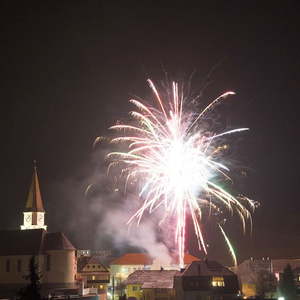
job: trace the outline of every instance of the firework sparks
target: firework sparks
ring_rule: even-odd
[[[153,107],[136,100],[129,100],[137,109],[131,112],[133,123],[127,124],[118,124],[110,128],[120,133],[112,139],[112,143],[125,143],[128,147],[126,151],[114,152],[109,153],[110,166],[121,165],[122,173],[127,175],[127,182],[134,180],[139,182],[139,195],[142,202],[141,206],[127,222],[131,223],[136,219],[138,224],[146,211],[152,212],[159,207],[163,207],[165,214],[164,219],[169,216],[176,216],[175,240],[178,246],[179,260],[180,266],[184,265],[186,215],[191,214],[198,242],[199,248],[207,253],[203,234],[201,228],[202,213],[208,206],[210,211],[214,210],[219,213],[225,209],[232,213],[236,211],[242,221],[242,226],[245,231],[246,220],[251,218],[250,208],[254,208],[255,203],[246,197],[235,197],[223,188],[224,183],[229,179],[230,169],[220,160],[227,145],[220,144],[220,137],[249,129],[247,128],[240,128],[219,133],[203,132],[199,124],[215,106],[234,92],[226,92],[214,100],[198,114],[188,113],[185,109],[186,104],[183,93],[179,90],[177,82],[173,82],[170,99],[165,102],[152,81],[148,80],[158,105]],[[229,246],[229,241],[222,227],[219,227]]]

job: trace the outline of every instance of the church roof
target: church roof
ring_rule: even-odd
[[[44,229],[33,229],[29,230],[4,230],[0,231],[0,256],[19,255],[35,255],[44,253],[50,250],[75,250],[74,246],[71,243],[65,236],[62,232],[51,233],[47,233]]]
[[[54,233],[46,233],[43,243],[43,248],[45,251],[50,250],[75,250],[74,246],[71,243],[67,238],[62,232],[56,232]]]
[[[34,163],[34,170],[32,178],[32,180],[28,194],[26,203],[25,207],[25,211],[36,212],[44,212],[43,202],[42,199],[39,184],[36,165]]]
[[[38,229],[34,230],[4,230],[0,231],[0,256],[17,255],[36,255],[40,253],[42,249],[42,243],[45,232],[43,229]]]

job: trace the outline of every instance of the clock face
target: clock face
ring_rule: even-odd
[[[30,223],[32,218],[31,215],[32,214],[29,214],[25,216],[25,221],[28,223]]]
[[[39,223],[43,223],[44,218],[43,214],[40,214],[38,217],[38,221]]]

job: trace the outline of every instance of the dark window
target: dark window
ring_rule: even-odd
[[[95,268],[95,265],[91,266],[94,268]]]
[[[17,271],[20,272],[21,272],[22,268],[22,261],[19,259],[17,262]]]
[[[49,255],[47,255],[46,260],[46,270],[49,271],[50,271],[51,267],[51,256]]]
[[[6,261],[6,272],[10,272],[10,261],[8,258]]]

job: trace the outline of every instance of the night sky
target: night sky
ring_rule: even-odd
[[[173,79],[186,80],[193,74],[192,87],[196,93],[201,91],[204,102],[228,90],[233,90],[238,94],[217,111],[223,116],[226,127],[250,127],[250,131],[238,136],[233,145],[233,158],[246,170],[247,176],[240,179],[239,189],[262,204],[254,215],[253,235],[242,236],[240,224],[235,221],[226,227],[241,260],[250,257],[300,257],[299,128],[300,37],[299,1],[282,1],[282,7],[271,1],[264,1],[264,8],[249,0],[246,8],[244,1],[219,1],[218,5],[198,4],[188,1],[73,1],[24,2],[2,1],[1,16],[1,145],[1,161],[0,178],[1,196],[0,229],[16,229],[22,221],[22,213],[32,174],[33,160],[37,160],[42,194],[47,215],[46,220],[50,231],[64,231],[77,248],[105,248],[109,246],[108,238],[96,228],[102,213],[96,214],[91,201],[84,196],[84,189],[90,180],[98,181],[94,174],[104,156],[101,150],[93,151],[92,144],[96,136],[107,134],[107,128],[119,119],[124,119],[131,108],[127,101],[134,95],[149,98],[151,94],[146,82],[149,77],[158,83],[165,78],[165,72]],[[209,225],[206,230],[210,241],[210,257],[227,262],[229,255],[220,236]]]

